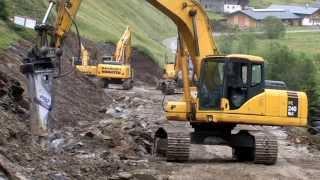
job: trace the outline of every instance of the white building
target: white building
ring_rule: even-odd
[[[237,11],[241,11],[242,10],[242,6],[241,5],[229,4],[224,4],[224,13],[228,13],[229,14],[233,13]]]
[[[223,13],[231,13],[244,9],[249,4],[249,0],[199,0],[199,1],[206,10]]]

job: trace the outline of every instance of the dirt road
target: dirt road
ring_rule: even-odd
[[[153,160],[148,159],[148,169],[141,168],[132,169],[131,174],[149,174],[159,178],[176,180],[223,179],[235,179],[239,180],[256,179],[291,179],[320,179],[320,151],[303,144],[297,145],[292,142],[292,138],[288,138],[286,131],[282,128],[276,127],[262,127],[278,137],[279,145],[279,160],[277,164],[273,166],[267,166],[248,163],[242,163],[234,162],[231,156],[232,152],[231,148],[215,146],[200,146],[196,145],[192,146],[191,159],[188,163],[169,163],[161,161]],[[147,128],[153,130],[163,123],[166,123],[162,109],[162,101],[163,97],[160,92],[149,86],[136,87],[131,91],[120,91],[121,95],[131,98],[141,98],[146,103],[139,107],[130,108],[125,110],[126,117],[137,117],[147,123]],[[104,91],[111,96],[117,96],[119,91],[110,89]],[[167,99],[180,99],[179,94],[171,97],[167,97]]]

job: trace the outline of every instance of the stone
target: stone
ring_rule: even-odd
[[[118,177],[119,175],[120,179],[127,180],[131,179],[133,176],[131,173],[125,172],[120,172],[119,174],[118,172]]]

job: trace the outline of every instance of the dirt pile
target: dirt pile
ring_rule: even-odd
[[[116,90],[110,94],[97,87],[93,80],[77,72],[55,80],[55,108],[52,113],[53,123],[52,132],[49,138],[48,148],[43,148],[33,140],[30,130],[29,107],[25,77],[18,71],[22,61],[32,44],[26,41],[22,41],[18,44],[12,46],[0,55],[0,155],[17,169],[12,170],[32,179],[96,179],[100,177],[108,177],[119,172],[124,172],[128,169],[138,167],[146,167],[147,158],[151,150],[151,133],[148,123],[145,118],[138,118],[138,114],[131,116],[132,112],[125,112],[129,108],[140,108],[139,111],[150,102],[146,102],[143,98],[124,96]],[[153,73],[159,69],[148,57],[135,51],[133,61],[137,68],[137,84],[145,84],[155,83],[158,75]],[[71,63],[72,55],[76,53],[77,47],[72,39],[66,39],[64,49],[64,73],[72,69]],[[100,53],[94,56],[100,57],[106,54],[112,54],[114,46],[101,44],[97,45],[88,41],[88,48]],[[4,173],[0,173],[0,177],[5,175],[9,176],[8,167],[4,167]],[[101,54],[102,47],[106,51]]]

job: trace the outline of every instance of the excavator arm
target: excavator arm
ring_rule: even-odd
[[[147,0],[149,3],[169,17],[176,25],[180,34],[181,38],[185,43],[192,59],[193,64],[195,68],[195,74],[200,77],[200,68],[203,58],[209,55],[218,55],[218,49],[215,41],[212,35],[213,33],[207,16],[205,11],[197,1],[193,0],[174,0],[176,1],[168,0]]]
[[[116,62],[120,62],[124,64],[130,64],[131,60],[132,49],[131,42],[131,37],[132,35],[131,30],[128,26],[127,28],[119,41],[118,41],[115,54],[114,53],[114,58]]]
[[[82,0],[61,0],[57,2],[58,4],[57,8],[58,12],[55,24],[55,31],[56,41],[55,46],[58,48],[60,48],[62,42],[64,37],[65,33],[69,32],[75,18],[80,7],[81,3]]]
[[[214,55],[218,55],[219,53],[216,43],[213,37],[213,32],[210,25],[208,17],[205,11],[202,7],[197,1],[193,0],[147,0],[150,4],[166,15],[168,17],[176,24],[179,34],[179,43],[185,45],[191,58],[194,70],[195,79],[196,78],[200,77],[201,68],[202,62],[205,57]],[[187,114],[190,114],[192,110],[191,105],[193,100],[191,96],[191,92],[189,78],[189,68],[187,52],[182,48],[179,53],[180,64],[181,69],[183,78],[183,82],[184,100],[186,103]]]
[[[53,103],[52,93],[53,91],[53,80],[57,74],[61,76],[60,64],[62,53],[61,47],[65,33],[69,32],[74,20],[74,19],[79,9],[82,0],[57,0],[59,1],[50,0],[48,9],[41,23],[36,25],[35,29],[38,35],[34,46],[28,54],[28,57],[24,59],[24,63],[20,68],[22,73],[24,73],[28,80],[29,96],[32,106],[32,116],[33,121],[31,125],[31,130],[33,134],[42,137],[47,135],[49,122],[49,114],[52,109]],[[54,26],[48,23],[48,19],[56,5],[57,9],[57,14]]]

